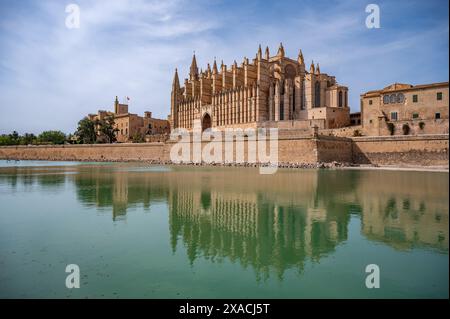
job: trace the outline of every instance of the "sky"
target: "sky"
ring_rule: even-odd
[[[204,68],[215,59],[229,65],[235,60],[240,64],[244,57],[254,58],[259,44],[269,47],[271,55],[275,55],[281,41],[287,56],[296,59],[301,48],[307,67],[312,61],[320,63],[321,72],[335,76],[338,83],[349,87],[349,102],[352,112],[359,111],[359,96],[366,91],[385,87],[394,82],[417,84],[449,81],[449,2],[445,0],[424,0],[370,1],[348,0],[337,1],[305,0],[266,1],[200,0],[192,1],[180,0],[145,1],[141,0],[0,0],[0,135],[15,130],[22,134],[28,132],[37,134],[44,130],[61,130],[66,133],[74,133],[79,120],[89,113],[95,113],[100,109],[113,110],[114,97],[119,95],[119,100],[129,97],[129,112],[142,115],[145,110],[153,112],[153,117],[166,118],[170,111],[170,92],[175,68],[178,68],[181,83],[187,77],[194,50],[199,68]],[[370,2],[380,7],[380,28],[367,29],[365,21],[369,14],[364,10]],[[66,6],[72,3],[78,5],[80,12],[80,28],[66,28]]]

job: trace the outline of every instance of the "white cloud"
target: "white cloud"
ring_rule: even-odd
[[[78,1],[81,11],[81,28],[72,30],[65,28],[64,21],[66,17],[64,3],[47,1],[38,2],[31,12],[12,12],[0,22],[0,93],[2,97],[0,131],[7,132],[14,130],[39,132],[45,129],[61,129],[67,132],[75,130],[77,121],[86,114],[96,112],[98,108],[111,109],[115,95],[131,97],[130,111],[141,114],[148,109],[155,115],[165,119],[169,111],[171,81],[174,69],[178,66],[181,82],[187,75],[193,49],[197,55],[199,66],[205,68],[207,62],[212,62],[214,57],[230,65],[235,58],[240,63],[244,56],[254,58],[258,44],[269,45],[272,55],[276,52],[280,40],[284,44],[287,55],[295,58],[301,47],[308,65],[312,59],[321,64],[321,70],[336,76],[338,81],[350,87],[350,101],[355,111],[359,108],[359,94],[365,90],[384,86],[395,81],[408,81],[414,76],[418,81],[433,80],[434,67],[417,63],[426,56],[437,57],[436,46],[446,36],[447,50],[440,54],[448,57],[448,25],[435,24],[433,28],[421,30],[405,28],[394,33],[382,29],[377,33],[369,33],[364,24],[366,15],[363,5],[351,1],[319,10],[307,5],[281,18],[260,17],[254,11],[259,7],[251,2],[226,11],[213,7],[221,2],[175,0],[163,1],[123,0],[106,0],[88,1]],[[405,64],[405,55],[410,61]]]

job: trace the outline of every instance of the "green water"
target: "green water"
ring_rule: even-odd
[[[449,224],[448,173],[368,170],[280,170],[275,175],[260,175],[258,169],[244,168],[149,167],[139,164],[52,162],[0,162],[0,298],[100,298],[104,297],[123,298],[400,298],[449,298],[448,250]],[[69,263],[80,266],[81,280],[79,289],[67,289],[65,283],[67,274],[64,269]],[[365,284],[367,264],[377,264],[380,270],[380,289],[368,289]]]

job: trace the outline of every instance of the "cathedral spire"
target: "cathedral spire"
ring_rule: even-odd
[[[224,63],[222,59],[221,61],[221,67],[220,65],[221,73],[225,74],[224,73],[227,71],[227,67]]]
[[[281,42],[280,41],[280,45],[277,53],[277,56],[282,57],[286,56],[285,55],[284,48]]]
[[[216,58],[214,58],[213,69],[212,73],[215,74],[219,73],[218,72],[216,60]]]
[[[266,46],[265,53],[265,59],[268,60],[269,60],[270,56],[269,48],[270,47]]]
[[[262,51],[261,46],[260,44],[257,52],[257,56],[256,57],[259,62],[262,58]]]
[[[315,72],[314,62],[313,59],[310,67],[310,73],[312,74],[316,73]]]
[[[298,57],[298,60],[297,60],[299,64],[304,65],[304,58],[302,52],[302,50],[300,49]]]
[[[319,74],[320,74],[320,67],[318,62],[316,68],[316,73]]]
[[[172,87],[173,88],[178,88],[176,89],[180,88],[179,80],[178,75],[177,69],[176,67],[175,71]]]
[[[191,80],[199,78],[198,77],[198,69],[196,59],[195,52],[194,52],[191,65],[190,68],[190,78]]]

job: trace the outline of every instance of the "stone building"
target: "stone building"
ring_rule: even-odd
[[[357,126],[361,125],[361,112],[353,112],[355,113],[350,113],[350,125],[353,126]]]
[[[239,66],[235,60],[230,69],[222,62],[219,68],[214,60],[212,69],[208,63],[206,71],[198,71],[195,53],[190,67],[189,78],[184,80],[184,86],[180,85],[177,69],[173,81],[171,97],[171,109],[169,120],[172,128],[181,128],[193,129],[193,120],[200,120],[203,128],[215,127],[220,129],[228,127],[259,127],[302,128],[309,129],[312,125],[321,128],[336,128],[349,125],[348,88],[337,83],[335,77],[321,72],[318,64],[312,63],[307,71],[301,49],[296,60],[285,56],[284,48],[281,43],[276,56],[271,56],[267,47],[263,54],[260,46],[254,59],[245,58]]]
[[[115,128],[118,129],[116,137],[118,142],[128,142],[137,136],[144,138],[154,135],[170,134],[169,122],[167,120],[152,118],[152,112],[145,111],[143,117],[136,114],[130,113],[128,111],[128,104],[119,103],[117,95],[114,104],[114,112],[100,110],[97,114],[89,114],[88,117],[92,120],[102,120],[108,116],[114,116]]]
[[[364,134],[369,135],[378,135],[428,134],[448,134],[449,116],[449,82],[438,83],[415,85],[395,83],[380,90],[369,91],[361,95],[361,117]]]

